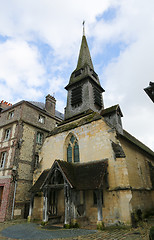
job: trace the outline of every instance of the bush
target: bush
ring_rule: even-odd
[[[154,240],[154,227],[151,227],[149,235],[149,239],[152,240]]]

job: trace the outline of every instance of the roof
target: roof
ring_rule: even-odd
[[[93,121],[95,121],[102,118],[100,114],[95,112],[91,110],[88,111],[88,112],[81,114],[78,116],[76,116],[68,120],[61,122],[58,127],[57,127],[49,133],[48,137],[49,137],[56,134],[73,129],[78,127],[89,123]]]
[[[91,69],[95,70],[94,69],[93,64],[91,58],[89,49],[85,35],[84,36],[83,34],[82,39],[80,50],[78,61],[76,70],[78,70],[85,66],[85,65],[89,65]]]
[[[46,111],[45,108],[45,104],[41,102],[29,101],[22,100],[22,101],[16,103],[11,106],[7,106],[9,107],[4,109],[0,112],[4,112],[13,108],[23,103],[27,103],[31,104],[36,107],[42,109],[40,110]],[[56,110],[55,111],[55,117],[56,117],[62,120],[64,119],[64,114]]]
[[[65,176],[68,180],[72,187],[78,190],[87,190],[98,189],[102,187],[103,185],[103,179],[105,175],[107,172],[108,160],[106,159],[103,160],[95,161],[84,163],[69,163],[65,161],[63,161],[57,160],[57,161]]]
[[[112,106],[108,108],[104,109],[101,111],[101,115],[104,116],[113,112],[118,111],[119,111],[119,112],[122,118],[123,116],[123,115],[119,105],[118,104],[113,106]]]
[[[45,104],[42,102],[28,101],[26,102],[28,102],[39,108],[43,110],[45,110]],[[61,119],[62,121],[64,118],[64,114],[56,110],[55,111],[55,116]]]
[[[87,36],[83,35],[81,44],[80,51],[78,59],[77,67],[76,68],[71,75],[69,82],[69,83],[65,88],[67,91],[69,87],[82,81],[86,81],[88,80],[93,82],[100,90],[100,91],[104,92],[105,90],[101,87],[99,79],[97,74],[94,70],[93,64],[92,61],[90,54],[89,48],[87,42],[86,37]]]
[[[118,134],[127,140],[134,144],[138,147],[140,148],[149,154],[154,157],[154,152],[149,148],[133,136],[130,134],[125,130],[123,130],[123,134]]]
[[[48,185],[47,184],[51,178],[52,174],[54,174],[54,167],[57,165],[64,178],[69,184],[71,187],[77,190],[88,190],[97,189],[101,188],[104,184],[104,178],[107,173],[108,159],[103,159],[105,160],[94,161],[86,163],[69,163],[65,161],[61,160],[55,160],[50,170],[48,169],[43,171],[42,173],[30,190],[32,192],[38,192],[42,190],[44,185]]]
[[[50,170],[51,169],[46,169],[46,171],[45,169],[34,184],[29,191],[32,192],[39,192],[40,190],[40,188],[44,182]]]

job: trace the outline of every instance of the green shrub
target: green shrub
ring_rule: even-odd
[[[149,235],[149,238],[150,240],[154,240],[154,226],[152,227],[151,227]]]

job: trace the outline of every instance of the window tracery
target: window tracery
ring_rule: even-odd
[[[73,134],[70,138],[70,139],[67,146],[67,162],[80,162],[79,153],[79,147],[77,139]]]

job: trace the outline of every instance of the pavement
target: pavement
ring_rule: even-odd
[[[139,239],[148,240],[149,238],[149,230],[151,226],[154,226],[154,216],[145,221],[141,222],[137,228],[130,228],[122,227],[124,228],[116,227],[110,227],[105,229],[101,231],[98,231],[91,226],[83,229],[64,229],[59,226],[54,226],[47,228],[42,228],[40,223],[27,223],[26,220],[19,220],[9,221],[4,223],[0,223],[0,240],[48,240],[52,239],[57,240],[109,240],[141,240]]]

